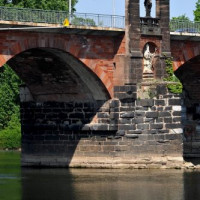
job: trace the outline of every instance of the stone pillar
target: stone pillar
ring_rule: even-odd
[[[155,77],[162,80],[164,77],[166,73],[165,67],[166,67],[165,61],[166,57],[171,57],[170,38],[170,31],[169,27],[170,17],[170,9],[169,11],[170,5],[170,1],[168,0],[156,0],[156,17],[159,18],[159,24],[161,32],[162,39],[160,56],[157,56],[155,60],[155,69],[156,69],[155,73]]]
[[[156,0],[156,18],[160,18],[160,0]]]
[[[142,55],[140,47],[140,36],[141,38],[140,23],[139,0],[126,0],[126,55],[125,76],[125,84],[136,84],[139,80],[139,83],[142,79]]]
[[[170,1],[168,0],[159,0],[160,4],[158,4],[158,5],[160,9],[160,24],[162,36],[162,53],[166,55],[167,56],[171,56],[170,49],[170,28],[169,30],[170,15],[169,17],[170,13],[169,9],[170,7]]]

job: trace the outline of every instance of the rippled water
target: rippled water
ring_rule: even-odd
[[[97,169],[30,169],[20,168],[20,153],[4,152],[0,152],[0,200],[196,200],[200,199],[200,172],[184,172],[180,170],[119,170]]]

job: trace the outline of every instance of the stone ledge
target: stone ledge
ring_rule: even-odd
[[[182,157],[172,156],[161,157],[157,156],[153,157],[129,157],[125,158],[115,157],[86,157],[74,156],[71,160],[64,157],[56,157],[48,156],[50,157],[34,156],[30,156],[30,155],[22,158],[22,166],[31,167],[37,166],[44,167],[59,167],[82,168],[99,168],[122,169],[200,169],[200,165],[193,165],[193,164],[189,162],[185,162]]]

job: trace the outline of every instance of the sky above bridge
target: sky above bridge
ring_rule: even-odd
[[[124,15],[125,13],[125,0],[79,0],[79,2],[76,6],[76,11],[82,13],[91,13],[106,14],[110,14],[110,15],[114,13],[117,15]],[[171,12],[171,17],[175,17],[180,15],[185,14],[192,20],[194,19],[193,13],[197,0],[170,0],[171,6],[170,10]],[[143,0],[141,0],[141,16],[143,16],[145,15],[143,3]],[[152,11],[152,15],[154,18],[155,9],[153,9]],[[115,4],[113,7],[113,2],[115,2]],[[152,1],[155,2],[155,0]]]

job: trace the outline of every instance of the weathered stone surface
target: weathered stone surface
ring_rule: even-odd
[[[182,110],[182,106],[172,106],[172,110],[175,111],[181,111]]]
[[[135,130],[135,125],[133,124],[119,124],[119,130]]]
[[[147,134],[157,134],[158,131],[156,130],[149,130],[148,129]]]
[[[124,136],[125,134],[125,130],[120,130],[116,132],[116,135],[119,136]]]
[[[169,129],[171,129],[182,128],[182,125],[180,124],[166,124],[166,128]]]
[[[126,112],[128,113],[123,113],[119,116],[122,118],[134,118],[135,115],[134,112]]]
[[[165,106],[166,102],[165,104],[165,100],[155,100],[155,105],[158,106]]]
[[[157,89],[157,94],[159,95],[163,95],[167,93],[167,89],[166,86],[162,85],[158,85],[156,89]]]
[[[119,119],[118,123],[121,124],[131,124],[132,123],[131,120],[133,119],[129,118],[122,118],[120,119]]]
[[[145,116],[145,112],[139,111],[135,111],[135,116],[140,117],[144,117]]]
[[[98,113],[97,117],[98,115],[98,118],[109,118],[110,117],[109,113],[100,113],[102,112]]]
[[[143,123],[144,122],[144,118],[135,118],[134,120],[135,124]]]
[[[169,105],[181,105],[181,100],[179,99],[169,99]]]
[[[141,134],[142,132],[142,130],[128,130],[127,133],[130,134]]]
[[[110,104],[110,108],[114,108],[119,107],[120,103],[119,100],[112,100]]]
[[[182,119],[181,117],[174,117],[173,120],[173,122],[179,122],[180,123]]]
[[[167,123],[172,123],[172,117],[166,117],[165,119],[164,117],[164,122]]]
[[[149,128],[149,124],[137,124],[137,129],[142,130],[148,130]]]
[[[152,129],[162,129],[163,128],[163,124],[151,124],[150,127]]]
[[[145,122],[149,123],[147,122],[153,122],[154,120],[154,118],[147,118],[143,120],[145,121],[143,122]]]
[[[147,118],[157,118],[158,116],[158,112],[147,112],[146,115]],[[160,114],[160,113],[159,112],[159,114]]]
[[[159,112],[159,117],[171,117],[171,113],[170,112],[166,112],[162,111],[164,112]]]
[[[125,135],[127,138],[131,138],[134,139],[138,138],[138,135],[136,134],[127,134]]]
[[[174,111],[173,114],[173,116],[181,116],[182,112],[181,114],[181,111]]]
[[[136,104],[139,106],[148,107],[152,107],[154,104],[154,100],[152,99],[140,99],[142,100],[137,100]]]

